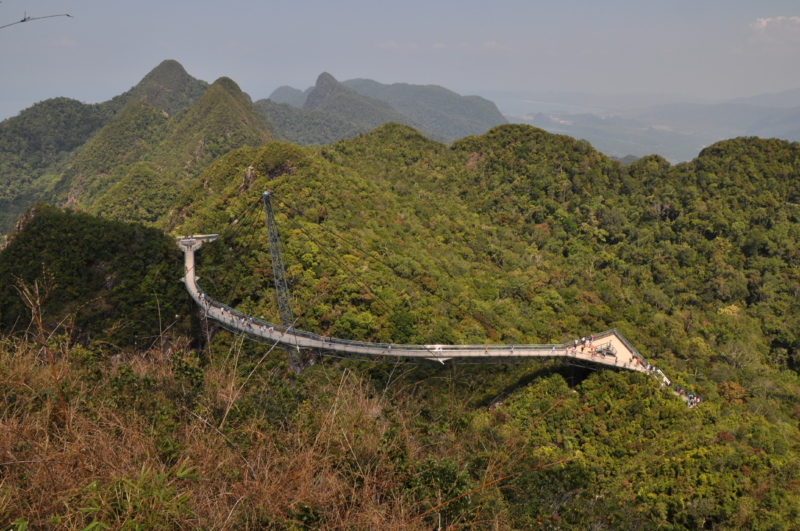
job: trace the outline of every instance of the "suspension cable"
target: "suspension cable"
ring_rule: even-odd
[[[245,237],[245,240],[242,246],[242,250],[246,250],[249,249],[252,242],[252,240],[256,233],[258,228],[255,222],[258,216],[254,216],[250,222],[251,226],[249,235]],[[236,282],[231,292],[231,296],[234,297],[235,296],[242,279],[242,275],[236,275]],[[248,265],[245,262],[245,257],[243,253],[239,253],[240,260],[245,267]],[[229,271],[233,269],[234,268],[229,268]]]
[[[242,234],[246,234],[246,230],[254,225],[255,217],[258,209],[259,201],[255,201],[248,207],[243,215],[235,220],[235,226],[232,221],[220,237],[220,242],[223,247],[223,251],[228,244],[223,240],[228,240],[231,245],[236,245],[236,240],[240,238]],[[227,256],[225,262],[224,273],[217,281],[223,286],[226,284],[232,272],[234,259],[230,254],[225,253]],[[237,253],[236,258],[243,261],[243,258]],[[231,293],[235,293],[234,289]]]
[[[427,286],[414,279],[406,279],[414,283],[432,295],[459,311],[463,316],[473,318],[477,320],[490,329],[496,330],[496,327],[491,325],[483,316],[474,311],[471,316],[468,310],[453,302],[446,297],[441,295]],[[403,275],[398,272],[396,268],[388,264],[379,258],[361,248],[359,245],[350,242],[340,235],[332,231],[320,223],[316,223],[320,228],[349,245],[357,249],[367,257],[372,259],[388,268],[397,276],[405,279]],[[290,209],[293,210],[307,219],[313,222],[311,218],[301,210],[287,202],[278,198],[278,201]],[[512,339],[515,339],[512,335]]]
[[[349,266],[342,261],[338,256],[327,248],[328,247],[318,240],[298,222],[294,218],[289,218],[290,221],[296,225],[299,229],[303,233],[318,246],[320,250],[328,255],[336,263],[338,263],[346,275],[354,282],[380,302],[389,313],[394,313],[394,309],[387,301],[370,289],[368,285],[359,279],[350,271]]]

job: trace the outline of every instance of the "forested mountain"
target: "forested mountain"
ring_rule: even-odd
[[[35,105],[12,118],[0,122],[0,232],[4,233],[8,231],[16,218],[39,197],[40,189],[46,186],[46,182],[33,183],[45,179],[48,172],[54,173],[75,155],[73,151],[82,145],[111,119],[111,113],[102,105],[89,105],[66,98],[55,98]]]
[[[388,85],[367,79],[354,79],[342,82],[360,94],[384,101],[390,104],[396,109],[424,127],[448,138],[457,139],[473,135],[481,135],[494,126],[508,123],[494,103],[478,96],[462,96],[441,86],[431,85],[415,85],[403,83]]]
[[[433,138],[447,140],[443,136],[439,136],[416,124],[413,120],[399,112],[386,102],[360,94],[339,82],[328,73],[324,73],[319,76],[315,85],[304,93],[290,87],[282,87],[273,93],[280,101],[269,99],[256,101],[256,106],[263,121],[272,126],[277,136],[299,145],[320,144],[327,144],[364,133],[388,122],[395,122],[416,127]],[[296,103],[303,99],[302,109],[298,109]]]
[[[129,521],[145,527],[156,521],[204,527],[227,519],[240,528],[328,527],[429,529],[440,525],[492,529],[792,529],[800,512],[797,453],[800,448],[800,299],[800,228],[800,144],[744,137],[714,144],[691,162],[674,166],[654,155],[621,166],[586,143],[527,126],[505,125],[446,146],[399,124],[386,124],[372,132],[311,150],[278,141],[233,150],[215,160],[184,188],[156,224],[172,234],[216,232],[227,236],[198,253],[200,283],[212,296],[250,313],[277,320],[267,239],[261,215],[244,216],[265,188],[273,191],[297,327],[344,338],[423,343],[560,342],[614,326],[677,383],[705,398],[693,409],[646,375],[550,367],[397,367],[323,360],[298,379],[286,371],[283,354],[244,344],[218,330],[185,325],[187,296],[160,286],[181,265],[176,256],[161,251],[145,256],[117,247],[129,241],[159,249],[167,242],[138,224],[111,226],[87,215],[46,209],[28,218],[0,257],[2,271],[31,287],[45,269],[60,286],[43,326],[54,327],[67,313],[99,296],[104,300],[72,328],[76,341],[55,334],[48,347],[59,354],[58,398],[48,366],[32,362],[42,349],[14,334],[0,341],[0,362],[6,378],[4,416],[29,441],[43,433],[63,434],[61,446],[16,445],[8,473],[17,487],[3,497],[4,520],[74,521],[75,527]],[[15,288],[0,291],[5,334],[30,320]],[[160,332],[139,349],[132,324],[139,319]],[[53,482],[41,461],[60,471]],[[73,265],[69,253],[80,249],[82,262]],[[60,239],[70,242],[71,251],[58,252]]]
[[[168,115],[172,115],[190,106],[199,100],[209,86],[205,81],[199,80],[189,75],[179,62],[172,60],[165,60],[148,74],[134,87],[127,92],[110,100],[120,108],[132,100],[144,100],[159,109],[165,111]]]
[[[323,111],[346,121],[357,125],[366,132],[386,123],[394,122],[414,127],[431,137],[444,140],[441,136],[431,132],[400,112],[387,102],[363,95],[339,82],[328,73],[322,73],[318,78],[313,90],[308,93],[303,107],[303,111]]]
[[[101,104],[86,104],[66,98],[56,98],[39,103],[23,111],[19,115],[0,122],[0,233],[7,232],[17,217],[34,202],[41,199],[54,200],[48,191],[74,160],[79,149],[105,126],[112,122],[124,108],[133,101],[141,102],[170,115],[180,111],[197,101],[207,89],[207,84],[188,75],[177,61],[168,60],[163,62],[127,92]]]
[[[327,144],[346,138],[350,138],[370,130],[365,125],[345,119],[339,116],[320,109],[306,111],[295,107],[287,103],[277,103],[269,99],[262,99],[255,102],[255,107],[261,118],[277,138],[303,146],[314,144],[318,145]]]
[[[100,218],[84,213],[66,211],[41,203],[31,207],[6,248],[0,254],[0,275],[9,280],[0,284],[0,326],[6,330],[20,326],[22,317],[30,312],[17,292],[18,282],[40,281],[43,299],[48,291],[43,309],[46,327],[55,327],[66,312],[76,312],[70,323],[73,341],[87,342],[94,337],[127,344],[129,339],[135,336],[147,338],[158,332],[157,315],[151,312],[160,305],[172,323],[176,314],[183,315],[180,326],[186,331],[191,330],[191,306],[183,295],[184,287],[174,281],[182,271],[180,255],[172,239],[156,229]]]
[[[63,172],[49,175],[47,181],[30,184],[26,199],[46,199],[56,204],[75,207],[116,219],[153,223],[166,213],[182,188],[202,171],[213,160],[230,150],[245,146],[257,146],[272,140],[265,125],[257,114],[249,97],[230,79],[221,78],[207,88],[196,102],[172,115],[155,105],[163,105],[173,110],[178,109],[186,99],[173,93],[163,98],[150,75],[142,84],[142,98],[135,94],[113,120],[98,131],[75,153]]]
[[[268,99],[278,104],[285,103],[299,109],[302,109],[309,93],[314,89],[314,86],[310,87],[304,91],[288,86],[281,86],[269,95]]]
[[[387,85],[368,79],[355,79],[339,83],[326,72],[318,78],[316,85],[304,91],[287,86],[278,87],[267,99],[256,102],[266,120],[270,120],[287,139],[300,145],[329,143],[365,132],[390,121],[414,126],[432,138],[447,142],[467,136],[485,133],[489,128],[508,122],[493,103],[479,96],[463,96],[437,85],[414,85],[402,83]],[[273,104],[287,104],[294,108],[313,111],[313,115],[276,106]],[[343,88],[350,88],[367,99],[359,98]]]
[[[221,153],[246,145],[258,145],[274,137],[302,145],[325,144],[362,134],[391,121],[418,127],[421,132],[436,140],[451,141],[454,133],[483,132],[476,124],[489,118],[487,102],[461,97],[438,87],[424,87],[427,95],[415,109],[394,88],[386,93],[416,116],[425,118],[431,126],[422,125],[383,100],[360,94],[325,73],[319,76],[316,85],[303,92],[285,86],[271,95],[294,105],[261,99],[255,106],[233,81],[222,78],[211,86],[190,76],[177,61],[164,61],[127,92],[101,104],[85,104],[61,97],[34,105],[0,125],[0,233],[10,230],[15,220],[29,205],[41,200],[116,216],[127,210],[126,219],[152,223],[162,216],[181,187]],[[432,109],[438,101],[444,106],[439,112]],[[425,113],[419,113],[420,106],[427,106]]]

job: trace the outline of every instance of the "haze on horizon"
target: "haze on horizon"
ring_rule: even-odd
[[[2,85],[0,119],[9,118],[40,100],[64,95],[86,102],[102,102],[127,90],[164,59],[176,59],[194,76],[210,82],[223,75],[232,78],[255,99],[266,97],[280,85],[308,88],[324,70],[339,79],[368,78],[387,83],[439,84],[462,94],[557,91],[602,94],[673,94],[689,100],[711,102],[800,88],[800,0],[653,1],[613,0],[602,3],[580,0],[557,3],[538,1],[498,0],[493,3],[461,0],[391,2],[354,0],[265,3],[244,0],[221,2],[175,0],[167,4],[150,0],[126,4],[86,0],[4,0],[0,5],[0,26],[28,16],[68,13],[75,18],[56,18],[21,24],[0,30]]]

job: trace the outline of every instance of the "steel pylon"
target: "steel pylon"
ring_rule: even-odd
[[[262,195],[265,215],[276,295],[280,319],[284,334],[292,334],[294,330],[294,320],[290,296],[283,263],[278,230],[273,211],[270,191],[264,191]],[[303,364],[298,346],[292,347],[289,343],[284,343],[289,365],[297,374],[303,370]]]

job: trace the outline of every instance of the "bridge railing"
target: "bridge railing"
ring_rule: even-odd
[[[197,292],[203,295],[199,302],[224,311],[233,317],[234,324],[243,321],[248,324],[251,317],[253,326],[258,327],[272,328],[277,331],[290,335],[338,345],[368,348],[391,349],[395,351],[410,350],[416,351],[429,350],[436,355],[442,356],[449,352],[486,349],[496,353],[500,351],[508,351],[511,355],[515,349],[554,351],[560,353],[564,350],[571,349],[575,344],[575,340],[559,344],[485,344],[439,345],[435,344],[415,345],[358,341],[329,337],[293,328],[284,331],[283,326],[241,312],[232,307],[219,302],[209,297],[196,281]],[[638,353],[614,328],[595,335],[595,343],[610,336],[616,336],[622,340],[635,356],[643,360]],[[603,351],[606,344],[610,347],[610,341],[605,344],[598,344],[597,350]]]
[[[193,298],[203,307],[212,307],[223,310],[231,316],[231,323],[223,317],[222,324],[227,329],[232,329],[252,336],[265,337],[256,331],[257,327],[272,328],[289,336],[301,337],[333,345],[358,348],[379,349],[395,353],[406,351],[418,353],[422,350],[430,351],[432,357],[447,358],[449,353],[456,357],[460,351],[470,350],[472,351],[484,349],[496,356],[506,351],[510,357],[514,357],[515,349],[551,351],[555,355],[561,356],[563,350],[568,355],[576,356],[577,352],[571,353],[572,346],[579,347],[581,343],[580,339],[558,344],[486,344],[440,345],[435,344],[415,345],[358,341],[328,337],[293,328],[286,330],[280,325],[244,313],[211,298],[204,292],[195,278],[195,291],[189,290]],[[663,374],[647,362],[635,348],[614,328],[595,335],[594,340],[596,350],[605,358],[605,352],[611,352],[616,359],[617,353],[610,340],[605,343],[601,341],[614,335],[627,347],[640,366],[652,376],[666,378]],[[242,327],[241,322],[249,323],[252,317],[252,328]],[[627,367],[629,363],[619,359]]]
[[[219,310],[223,310],[231,316],[230,321],[223,316],[221,323],[226,329],[265,339],[271,338],[255,328],[272,329],[290,336],[300,337],[327,344],[371,350],[379,349],[393,352],[413,351],[418,358],[421,350],[430,352],[432,358],[447,358],[449,353],[454,357],[458,357],[460,352],[468,350],[472,351],[485,349],[492,352],[493,357],[502,357],[505,350],[511,357],[515,357],[515,349],[528,350],[551,351],[557,356],[569,355],[572,347],[580,345],[579,341],[575,340],[559,344],[519,344],[425,345],[413,345],[357,341],[334,338],[292,328],[284,330],[281,325],[248,315],[209,297],[200,286],[196,278],[193,274],[194,286],[186,285],[191,297],[203,308],[213,307]],[[615,328],[594,335],[595,350],[605,357],[606,353],[612,353],[616,360],[617,353],[610,339],[606,344],[600,343],[603,339],[615,336],[629,351],[639,366],[652,376],[663,380],[665,385],[670,383],[666,376],[654,366],[650,365],[638,351]],[[216,235],[205,235],[194,239],[215,239]],[[634,363],[624,360],[619,360],[629,369]],[[190,248],[184,248],[184,252],[193,254],[194,250]],[[245,322],[250,326],[240,326]],[[562,349],[567,351],[561,354]]]

